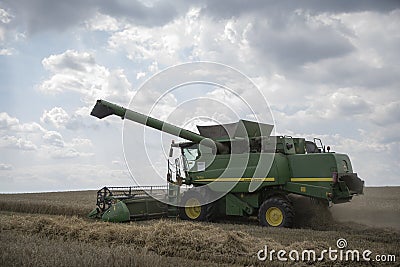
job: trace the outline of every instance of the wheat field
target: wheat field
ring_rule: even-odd
[[[0,266],[91,266],[98,265],[121,266],[284,266],[288,264],[299,266],[307,266],[308,262],[282,262],[276,261],[264,262],[257,259],[257,252],[267,246],[276,250],[309,249],[320,251],[329,247],[336,247],[336,241],[340,238],[346,238],[349,248],[362,250],[369,249],[375,254],[396,255],[396,262],[387,263],[388,267],[399,263],[400,255],[400,188],[367,188],[365,195],[354,199],[351,203],[334,206],[329,212],[316,210],[312,211],[304,209],[306,202],[296,201],[296,225],[294,229],[270,228],[260,227],[253,218],[239,220],[225,219],[215,223],[195,223],[172,218],[116,224],[87,219],[85,215],[95,206],[96,191],[62,192],[26,194],[0,194]],[[354,266],[355,262],[325,261],[313,263],[319,266]],[[357,262],[357,265],[379,265],[375,262]]]

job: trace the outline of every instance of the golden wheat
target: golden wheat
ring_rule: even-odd
[[[290,250],[312,249],[320,251],[330,246],[335,248],[337,238],[346,238],[351,249],[368,249],[378,254],[391,254],[400,257],[399,247],[400,235],[397,230],[373,228],[352,222],[340,223],[334,220],[329,211],[319,206],[312,206],[308,200],[295,201],[296,211],[297,229],[281,229],[260,227],[254,219],[228,220],[217,223],[196,223],[172,219],[165,219],[117,224],[86,219],[84,215],[94,207],[96,191],[0,195],[0,266],[52,266],[57,265],[90,266],[94,265],[127,266],[176,266],[251,265],[255,266],[267,264],[257,259],[256,253],[266,245],[270,248],[277,250],[281,249]],[[375,203],[368,208],[363,205],[364,200],[354,203],[353,210],[363,209],[364,213],[370,213],[377,209],[385,211],[392,211],[390,220],[396,221],[399,209],[387,207],[399,205],[399,189],[396,196],[381,195],[374,190],[367,189]],[[325,261],[316,263],[320,266],[341,266],[346,262],[329,262]],[[395,198],[397,204],[378,204],[387,202],[389,198]],[[267,262],[273,266],[281,266],[282,262]],[[349,219],[353,219],[351,214],[347,214]]]

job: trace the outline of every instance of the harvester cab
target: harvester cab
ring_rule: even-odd
[[[172,156],[174,150],[178,150],[178,158],[168,160],[167,187],[163,190],[159,189],[159,197],[130,193],[141,188],[118,189],[124,193],[124,196],[105,189],[99,193],[100,204],[96,212],[91,213],[92,217],[100,217],[105,220],[124,221],[158,216],[178,216],[185,220],[208,221],[224,216],[257,216],[261,226],[292,227],[294,218],[293,204],[288,196],[292,194],[304,196],[316,199],[323,203],[342,203],[350,201],[353,196],[363,193],[364,183],[353,170],[349,157],[345,154],[326,151],[321,140],[316,138],[312,141],[307,141],[303,138],[287,136],[271,136],[273,125],[244,120],[228,124],[197,126],[199,134],[139,113],[103,100],[98,100],[90,115],[101,119],[110,115],[115,115],[187,140],[179,143],[172,142],[170,156]],[[180,190],[181,185],[190,186],[188,190]]]

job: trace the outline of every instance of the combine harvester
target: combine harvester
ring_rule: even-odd
[[[292,194],[306,196],[326,205],[349,202],[354,195],[363,194],[364,182],[353,171],[349,157],[345,154],[330,152],[329,146],[325,148],[319,138],[309,142],[302,138],[293,138],[289,136],[270,136],[273,125],[241,120],[237,123],[207,126],[197,126],[200,134],[195,133],[103,100],[98,100],[90,115],[101,119],[110,115],[115,115],[188,140],[188,142],[171,143],[170,158],[174,149],[179,149],[180,157],[175,160],[175,171],[171,171],[171,165],[168,160],[167,186],[134,187],[105,187],[97,192],[97,207],[88,216],[114,222],[164,217],[179,217],[186,220],[201,221],[211,221],[222,216],[258,216],[259,223],[263,226],[282,227],[292,227],[294,218],[293,204],[287,195]],[[263,176],[258,176],[260,167],[269,166]],[[191,186],[187,191],[181,190],[181,185]]]

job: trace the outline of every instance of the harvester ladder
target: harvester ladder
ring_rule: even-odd
[[[179,199],[180,187],[181,186],[170,183],[168,183],[168,200],[170,204],[169,206],[168,204],[168,217],[176,217],[178,214],[178,205]]]

